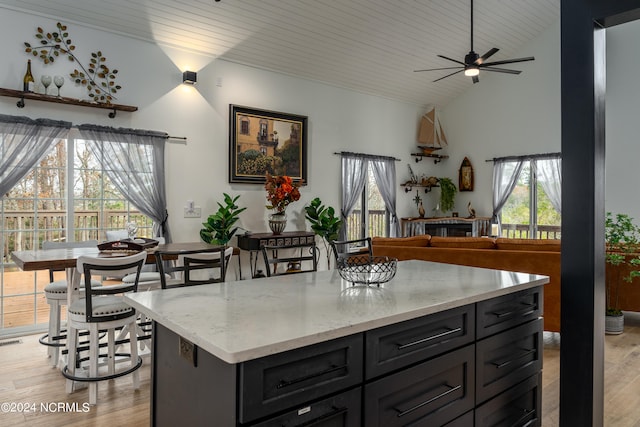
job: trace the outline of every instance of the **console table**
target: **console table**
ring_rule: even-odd
[[[487,217],[464,218],[454,217],[438,217],[418,218],[401,218],[401,228],[403,237],[409,237],[417,235],[428,234],[439,236],[466,236],[468,232],[474,237],[478,237],[490,234],[491,218]]]
[[[239,248],[250,252],[250,266],[253,279],[257,273],[257,267],[258,253],[264,245],[275,246],[292,246],[307,243],[312,243],[315,239],[315,233],[306,231],[290,231],[276,235],[272,233],[248,233],[237,236],[238,246]]]

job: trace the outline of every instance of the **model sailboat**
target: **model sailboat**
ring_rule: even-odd
[[[431,108],[427,113],[422,116],[420,123],[418,138],[418,147],[422,150],[424,154],[430,154],[434,151],[440,149],[444,146],[448,145],[446,137],[440,121],[438,113],[435,108]]]

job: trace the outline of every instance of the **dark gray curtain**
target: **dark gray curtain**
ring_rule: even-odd
[[[396,182],[395,159],[386,157],[372,158],[368,161],[373,168],[373,173],[379,190],[382,196],[386,208],[390,214],[390,222],[389,237],[395,237],[400,235],[400,227],[396,211]]]
[[[340,233],[340,240],[347,240],[347,219],[360,197],[366,183],[367,175],[367,157],[354,153],[349,153],[341,152],[342,188],[342,204],[341,213],[343,224]]]
[[[72,124],[68,122],[45,119],[32,119],[25,117],[5,115],[0,115],[0,196],[5,196],[17,182],[27,174],[48,151],[58,143],[61,138],[66,138]]]
[[[78,127],[81,136],[97,158],[101,159],[105,172],[125,198],[143,213],[154,221],[153,232],[155,237],[164,237],[167,243],[171,242],[170,232],[167,221],[168,217],[165,181],[164,161],[165,145],[168,136],[166,133],[132,129],[115,128],[92,125],[82,125]]]

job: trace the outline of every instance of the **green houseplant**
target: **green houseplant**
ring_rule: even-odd
[[[207,218],[207,222],[203,223],[204,228],[200,230],[200,236],[203,241],[210,244],[222,245],[226,246],[236,232],[238,228],[233,226],[238,220],[239,214],[244,211],[246,207],[240,208],[236,203],[240,195],[233,197],[223,192],[224,200],[224,205],[218,202],[218,211]]]
[[[443,177],[445,178],[439,178],[439,183],[441,191],[440,194],[440,210],[443,212],[451,211],[455,205],[455,201],[454,201],[457,190],[456,186],[450,178]]]
[[[606,245],[605,260],[608,265],[606,277],[606,313],[607,317],[605,329],[606,333],[621,333],[624,321],[623,314],[619,306],[619,299],[620,287],[623,281],[629,283],[633,282],[634,278],[640,276],[640,255],[638,251],[640,247],[640,228],[633,223],[633,218],[626,214],[618,214],[614,215],[607,211],[605,221],[605,241]]]
[[[340,218],[336,217],[334,208],[330,206],[326,207],[323,205],[320,199],[316,197],[309,205],[305,207],[305,217],[309,222],[314,233],[322,237],[327,256],[328,269],[330,269],[331,251],[332,251],[330,242],[337,239],[343,222]]]

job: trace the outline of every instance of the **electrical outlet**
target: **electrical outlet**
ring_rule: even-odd
[[[185,206],[184,211],[184,218],[200,218],[201,216],[201,208],[199,207],[195,207],[191,209]]]
[[[179,339],[179,355],[190,363],[193,367],[197,367],[196,350],[196,346],[191,342],[180,336]]]

